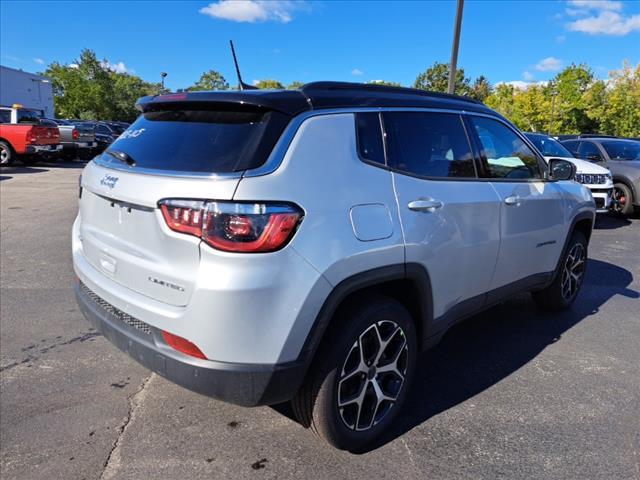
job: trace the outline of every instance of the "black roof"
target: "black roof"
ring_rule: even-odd
[[[465,110],[499,115],[481,103],[467,97],[408,88],[343,82],[311,82],[303,86],[298,90],[250,90],[185,92],[143,97],[137,103],[139,110],[146,111],[178,103],[201,104],[234,104],[234,109],[240,105],[251,110],[275,110],[292,116],[302,112],[316,109],[378,107],[431,108]]]

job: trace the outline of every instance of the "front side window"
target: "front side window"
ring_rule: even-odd
[[[406,173],[422,177],[448,178],[453,177],[475,177],[476,174],[471,150],[462,121],[459,115],[453,114],[422,112],[386,112],[383,117],[388,149],[388,165],[393,168]]]
[[[573,140],[569,140],[571,141],[566,141],[562,142],[562,145],[566,147],[572,154],[574,157],[579,158],[578,156],[578,152],[579,148],[581,142]]]
[[[356,129],[358,148],[358,153],[361,159],[385,165],[384,151],[380,121],[378,113],[370,112],[372,113],[356,113]]]
[[[480,141],[481,151],[481,157],[490,178],[507,179],[538,179],[543,177],[536,155],[511,129],[497,121],[486,117],[470,116],[470,120]]]
[[[578,151],[579,158],[594,162],[599,162],[603,160],[600,152],[597,146],[590,142],[581,142]]]

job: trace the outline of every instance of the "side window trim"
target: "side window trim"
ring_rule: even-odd
[[[498,182],[525,183],[544,182],[548,181],[548,169],[546,163],[539,155],[534,145],[522,134],[507,122],[496,116],[486,115],[474,112],[464,112],[463,115],[468,123],[474,142],[478,149],[477,153],[479,162],[481,166],[481,170],[485,176],[479,178],[479,180]],[[480,154],[480,147],[481,143],[478,135],[471,123],[471,117],[481,117],[496,121],[508,129],[527,146],[531,150],[537,161],[539,167],[542,174],[542,178],[517,179],[505,178],[495,178],[488,176],[488,169]]]
[[[385,158],[385,165],[373,164],[375,166],[381,167],[398,174],[424,180],[437,181],[474,181],[483,180],[479,176],[479,171],[475,159],[475,150],[466,125],[464,117],[464,112],[451,112],[435,110],[426,112],[427,113],[439,113],[457,116],[461,122],[472,157],[475,176],[471,177],[443,177],[425,176],[416,174],[390,166],[389,163],[389,151],[387,131],[384,119],[384,114],[388,112],[405,112],[409,113],[419,111],[411,109],[403,110],[396,109],[392,110],[381,110],[379,113],[382,132]]]

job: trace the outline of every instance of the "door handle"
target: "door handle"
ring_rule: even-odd
[[[432,212],[442,207],[443,205],[442,201],[432,200],[414,200],[407,205],[410,210],[421,212]]]
[[[521,201],[520,197],[516,195],[514,195],[508,197],[504,199],[504,203],[509,206],[516,206],[520,205]]]

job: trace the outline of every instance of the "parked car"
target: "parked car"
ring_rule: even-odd
[[[94,131],[90,126],[81,123],[75,124],[66,120],[58,119],[45,119],[59,127],[62,147],[62,155],[68,158],[85,158],[90,154],[89,152],[97,147]]]
[[[0,107],[0,165],[6,166],[12,164],[15,160],[19,160],[24,164],[29,165],[37,163],[45,154],[53,154],[61,151],[59,128],[54,125],[41,124],[40,118],[32,114],[31,110],[24,111],[19,105],[11,108]]]
[[[595,202],[598,213],[604,213],[608,212],[611,205],[611,200],[613,192],[613,182],[611,173],[608,169],[593,163],[576,158],[570,151],[554,138],[542,133],[524,133],[527,137],[536,147],[544,157],[546,162],[553,158],[561,158],[569,161],[575,165],[577,172],[575,176],[576,181],[585,185],[590,190]]]
[[[625,216],[633,213],[634,209],[640,207],[640,142],[632,140],[604,137],[600,138],[584,138],[566,141],[562,142],[575,156],[606,167],[612,172],[614,185],[612,208],[613,212]]]
[[[402,409],[421,351],[434,345],[452,325],[516,293],[533,290],[536,303],[548,309],[567,309],[575,300],[584,279],[588,244],[595,217],[595,205],[587,187],[572,181],[575,165],[555,158],[548,164],[519,130],[490,108],[466,98],[411,89],[321,81],[296,90],[193,92],[146,97],[137,102],[142,115],[104,152],[87,165],[81,176],[79,213],[72,230],[73,265],[78,279],[75,289],[81,311],[105,337],[148,368],[186,388],[246,407],[290,401],[300,421],[337,448],[359,449],[387,429]]]
[[[97,145],[96,154],[103,151],[124,131],[119,128],[106,122],[99,121],[97,122],[85,122],[94,128]]]

